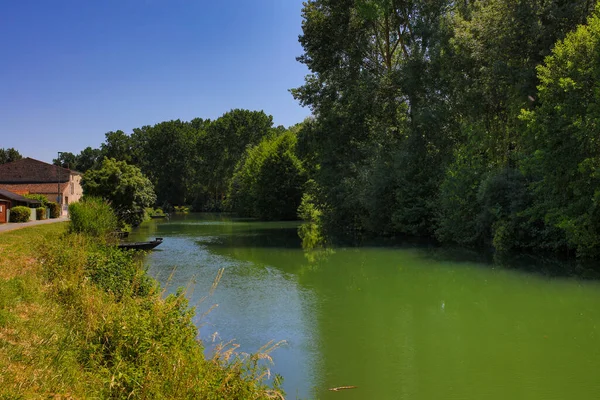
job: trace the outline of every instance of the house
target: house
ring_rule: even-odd
[[[83,194],[83,190],[81,186],[81,173],[30,158],[24,158],[16,161],[0,165],[0,188],[20,195],[27,194],[39,194],[43,195],[50,201],[57,202],[62,205],[63,214],[65,213],[69,203],[75,202],[79,201]]]
[[[38,207],[42,204],[37,200],[29,199],[15,193],[2,189],[0,189],[0,223],[4,223],[8,222],[9,211],[12,207],[19,206],[24,206],[32,208]],[[32,215],[36,215],[33,212]]]

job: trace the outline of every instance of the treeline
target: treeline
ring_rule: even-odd
[[[16,161],[22,158],[22,156],[16,149],[12,148],[0,148],[0,164],[2,164],[11,162]]]
[[[600,255],[600,86],[599,9],[591,0],[480,0],[455,2],[448,0],[311,0],[303,8],[303,33],[299,39],[305,51],[298,59],[311,70],[303,85],[291,93],[316,116],[299,133],[298,146],[312,181],[302,209],[313,215],[325,236],[349,240],[382,235],[408,235],[434,238],[463,245],[492,246],[501,251],[522,250],[569,252],[585,256]]]
[[[324,240],[357,242],[373,236],[419,236],[469,246],[488,246],[500,251],[552,251],[592,257],[600,256],[600,89],[599,6],[592,0],[487,0],[455,2],[448,0],[311,0],[304,5],[301,43],[305,52],[297,59],[311,69],[304,85],[291,91],[295,98],[313,111],[313,117],[291,128],[273,127],[272,118],[261,111],[234,110],[215,120],[170,121],[133,130],[132,134],[110,131],[100,149],[86,149],[78,155],[65,154],[57,162],[85,172],[106,156],[137,165],[155,186],[159,206],[190,204],[197,210],[226,210],[264,219],[293,219],[298,215],[311,223],[301,228],[304,243],[314,245]]]
[[[263,169],[286,160],[285,149],[289,150],[294,140],[283,127],[273,127],[273,118],[261,111],[252,111],[236,109],[226,113],[214,121],[197,118],[187,122],[178,120],[161,122],[153,126],[145,126],[134,129],[130,135],[122,131],[107,132],[105,141],[98,149],[86,148],[77,155],[70,153],[62,153],[60,158],[53,160],[55,164],[83,172],[100,169],[105,157],[137,166],[142,172],[153,183],[158,205],[168,208],[177,205],[192,205],[196,211],[224,211],[228,205],[233,204],[253,216],[269,218],[295,218],[300,195],[291,193],[296,199],[294,204],[281,197],[288,194],[274,186],[275,203],[284,203],[267,215],[251,202],[259,202],[262,206],[271,207],[263,203],[272,193],[257,194],[253,188],[250,195],[242,194],[238,188],[242,181],[242,172],[235,170],[243,167],[240,161],[250,157],[254,162],[254,168]],[[287,165],[280,164],[284,175],[282,179],[271,181],[269,177],[259,183],[269,185],[285,181],[289,175]],[[260,159],[259,152],[273,149],[275,153]],[[236,176],[232,189],[234,194],[227,196],[235,172]],[[278,150],[284,151],[281,160],[273,158]],[[277,142],[276,149],[267,146],[268,141]],[[283,210],[285,206],[291,207],[293,211]],[[229,204],[224,201],[231,198]]]

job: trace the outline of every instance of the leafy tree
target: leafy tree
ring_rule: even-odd
[[[77,155],[70,152],[61,152],[58,158],[53,160],[53,164],[59,166],[81,172],[85,172],[90,169],[96,168],[101,163],[101,150],[87,147]]]
[[[552,53],[538,69],[540,83],[538,95],[540,106],[533,111],[524,111],[522,115],[529,127],[525,141],[529,156],[520,164],[533,181],[532,186],[536,199],[536,205],[528,210],[531,217],[544,223],[546,232],[557,228],[564,233],[570,247],[575,247],[580,255],[597,256],[600,252],[600,148],[597,141],[600,136],[600,83],[598,79],[600,73],[600,3],[594,15],[590,18],[587,25],[581,26],[554,47]],[[561,245],[559,240],[555,245]]]
[[[248,147],[253,146],[272,133],[272,116],[267,115],[262,111],[252,111],[236,109],[225,114],[209,124],[206,128],[205,134],[197,143],[197,151],[199,155],[197,162],[196,173],[205,180],[205,189],[214,208],[219,209],[227,191],[234,169]]]
[[[12,148],[0,148],[0,164],[8,163],[22,159],[22,156],[16,149]]]
[[[89,196],[99,197],[109,201],[120,219],[126,223],[136,226],[143,221],[145,208],[153,205],[157,199],[153,190],[153,186],[149,179],[142,174],[139,168],[118,160],[105,158],[99,169],[86,171],[82,180],[84,195]]]
[[[54,159],[53,160],[53,164],[64,168],[71,169],[76,169],[77,163],[77,156],[70,152],[61,152],[58,158]]]
[[[306,179],[302,165],[300,161],[295,154],[296,136],[291,130],[272,138],[266,138],[256,146],[248,149],[243,159],[238,165],[231,181],[227,197],[229,206],[234,211],[242,215],[256,217],[269,220],[289,220],[297,218],[297,210],[301,200]]]
[[[121,161],[124,161],[128,163],[132,163],[133,146],[133,142],[131,137],[120,130],[112,131],[105,134],[105,142],[101,146],[102,157],[111,158]]]
[[[197,132],[190,123],[177,120],[161,122],[151,127],[145,127],[140,130],[135,130],[132,136],[138,143],[136,147],[141,149],[139,159],[140,167],[154,184],[159,202],[174,205],[186,204],[187,200],[191,197],[190,191],[195,174],[193,161],[195,156],[194,151],[197,140]]]

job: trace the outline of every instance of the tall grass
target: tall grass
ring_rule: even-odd
[[[69,204],[70,221],[69,230],[72,233],[80,233],[100,238],[105,238],[117,229],[118,224],[118,220],[109,203],[99,198],[91,197],[86,197],[81,202]]]
[[[165,297],[156,283],[148,277],[138,256],[123,252],[100,241],[94,235],[75,233],[72,227],[66,230],[63,224],[47,226],[39,226],[0,235],[0,251],[15,247],[8,262],[0,261],[0,370],[0,398],[121,398],[144,399],[148,398],[217,399],[281,399],[280,378],[269,380],[269,371],[261,360],[270,360],[268,352],[277,346],[272,344],[253,355],[239,354],[234,344],[220,345],[212,357],[205,358],[203,344],[197,340],[198,331],[192,322],[194,310],[189,307],[184,291]],[[39,246],[23,246],[22,241],[29,239],[39,241]]]

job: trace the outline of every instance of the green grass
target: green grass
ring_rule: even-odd
[[[183,293],[164,298],[157,284],[146,275],[140,259],[98,243],[95,239],[79,234],[67,234],[67,222],[32,227],[0,235],[0,371],[0,399],[63,398],[135,398],[248,399],[283,398],[276,379],[267,385],[268,372],[260,360],[268,357],[269,347],[254,355],[243,357],[235,352],[235,346],[222,345],[212,358],[205,358],[202,343],[196,340],[197,330],[191,319],[193,314]]]

